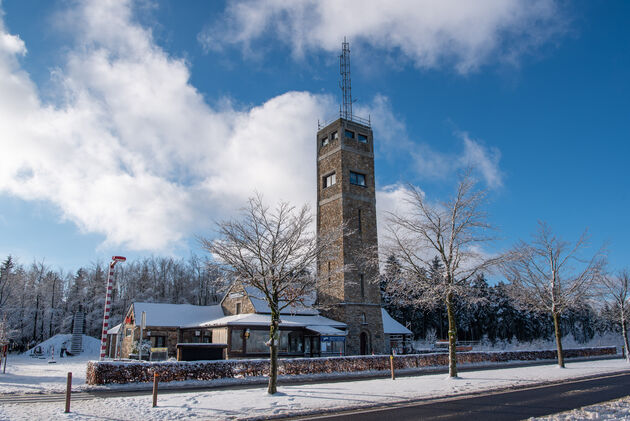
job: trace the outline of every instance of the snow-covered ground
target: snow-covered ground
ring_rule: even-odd
[[[473,346],[473,351],[524,351],[533,350],[556,349],[555,339],[545,340],[541,339],[528,342],[519,342],[515,337],[511,341],[505,340],[498,340],[493,343],[486,338]],[[608,332],[602,335],[597,333],[592,339],[585,343],[580,343],[571,335],[563,336],[562,343],[565,349],[574,348],[609,346],[616,346],[619,353],[623,344],[623,339],[621,334]],[[418,340],[414,342],[415,349],[433,349],[436,339],[434,333],[423,340]]]
[[[560,413],[545,417],[534,418],[530,418],[530,421],[557,421],[580,420],[630,420],[630,396],[621,399],[588,406],[573,410]]]
[[[459,379],[447,379],[444,374],[403,377],[392,381],[388,378],[328,383],[279,386],[279,393],[268,397],[264,385],[245,389],[217,389],[204,392],[184,392],[160,395],[157,409],[151,407],[151,396],[108,398],[72,402],[72,414],[63,415],[63,402],[28,404],[6,404],[0,407],[0,419],[17,420],[49,419],[91,420],[95,419],[142,420],[230,419],[263,418],[273,416],[334,410],[410,400],[485,391],[500,388],[529,385],[544,382],[555,381],[623,370],[630,370],[630,366],[624,359],[579,362],[569,362],[566,369],[560,369],[554,364],[539,366],[464,372]]]
[[[64,391],[68,372],[73,372],[73,386],[85,386],[86,366],[88,361],[98,359],[100,350],[100,340],[83,335],[83,352],[77,356],[60,358],[60,352],[63,342],[69,341],[72,335],[66,334],[59,334],[39,344],[44,352],[43,358],[31,357],[32,348],[21,355],[9,354],[5,374],[0,373],[0,393],[30,393],[59,392]],[[55,352],[53,360],[52,353],[53,347]]]

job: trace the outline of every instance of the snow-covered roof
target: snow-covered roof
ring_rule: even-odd
[[[113,335],[114,334],[118,334],[121,328],[122,324],[118,324],[107,331],[107,334]]]
[[[404,326],[398,322],[389,315],[384,308],[381,308],[383,325],[384,333],[387,334],[412,334],[412,332]]]
[[[288,306],[281,311],[281,314],[315,315],[320,314],[317,310],[311,307],[314,303],[314,296],[308,296],[303,298],[304,304],[298,303]],[[271,312],[270,308],[267,303],[262,292],[250,286],[243,286],[254,307],[256,313],[270,314]],[[281,306],[286,305],[286,301],[280,301]]]
[[[307,327],[312,330],[311,327],[329,327],[343,329],[347,327],[345,323],[336,321],[319,315],[314,315],[310,316],[304,315],[282,315],[280,318],[280,327]],[[223,326],[269,326],[271,321],[271,316],[266,314],[251,313],[253,314],[242,314],[223,317],[215,320],[211,320],[201,324],[202,327]]]
[[[206,321],[221,318],[225,315],[220,305],[202,306],[198,306],[187,304],[174,304],[152,303],[134,302],[133,306],[135,326],[139,326],[141,322],[141,315],[143,311],[146,312],[146,326],[175,327],[197,326]]]
[[[316,325],[309,325],[305,327],[310,330],[318,333],[322,336],[346,336],[347,332],[336,328],[331,326],[323,325],[318,326]]]

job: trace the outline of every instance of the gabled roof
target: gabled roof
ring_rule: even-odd
[[[146,313],[146,326],[174,327],[197,326],[206,321],[223,317],[224,313],[220,305],[202,306],[198,306],[187,304],[174,304],[154,303],[134,302],[132,305],[135,326],[139,326],[141,322],[141,315],[143,311]]]
[[[281,314],[298,315],[318,315],[319,311],[311,307],[314,303],[315,299],[311,296],[307,296],[303,298],[304,304],[300,303],[296,303],[288,306],[281,311]],[[266,314],[270,314],[271,310],[262,292],[251,286],[244,286],[244,289],[251,302],[254,307],[256,313]],[[286,301],[280,301],[280,305],[282,306],[286,305]]]
[[[381,308],[383,325],[383,329],[385,334],[407,334],[411,335],[412,333],[411,331],[391,317],[384,308]]]
[[[107,331],[107,334],[111,335],[116,334],[118,334],[121,328],[122,324],[117,324],[117,325],[113,327]]]

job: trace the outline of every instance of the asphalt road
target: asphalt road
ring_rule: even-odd
[[[464,397],[456,397],[419,402],[398,404],[393,406],[345,412],[332,415],[327,415],[290,418],[295,420],[302,419],[332,420],[336,421],[347,420],[375,421],[392,420],[398,421],[413,420],[445,420],[449,421],[462,420],[519,420],[537,416],[543,416],[619,398],[630,395],[630,372],[597,377],[584,380],[570,381],[560,384],[536,387],[496,393],[490,393]]]

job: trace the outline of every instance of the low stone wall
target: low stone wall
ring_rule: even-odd
[[[264,376],[268,375],[269,361],[264,359],[248,360],[201,361],[195,362],[127,362],[93,361],[88,363],[86,381],[88,385],[119,384],[138,382],[151,382],[155,372],[159,373],[160,382],[192,380],[207,380]],[[283,359],[279,360],[279,375],[303,375],[374,371],[385,371],[390,369],[389,355],[379,355],[377,356],[363,356]],[[499,363],[513,361],[556,360],[557,356],[555,349],[543,351],[460,352],[457,356],[458,364],[487,363]],[[395,369],[418,369],[426,367],[448,366],[448,354],[444,353],[418,354],[394,356]],[[616,347],[564,349],[565,359],[616,355]]]

